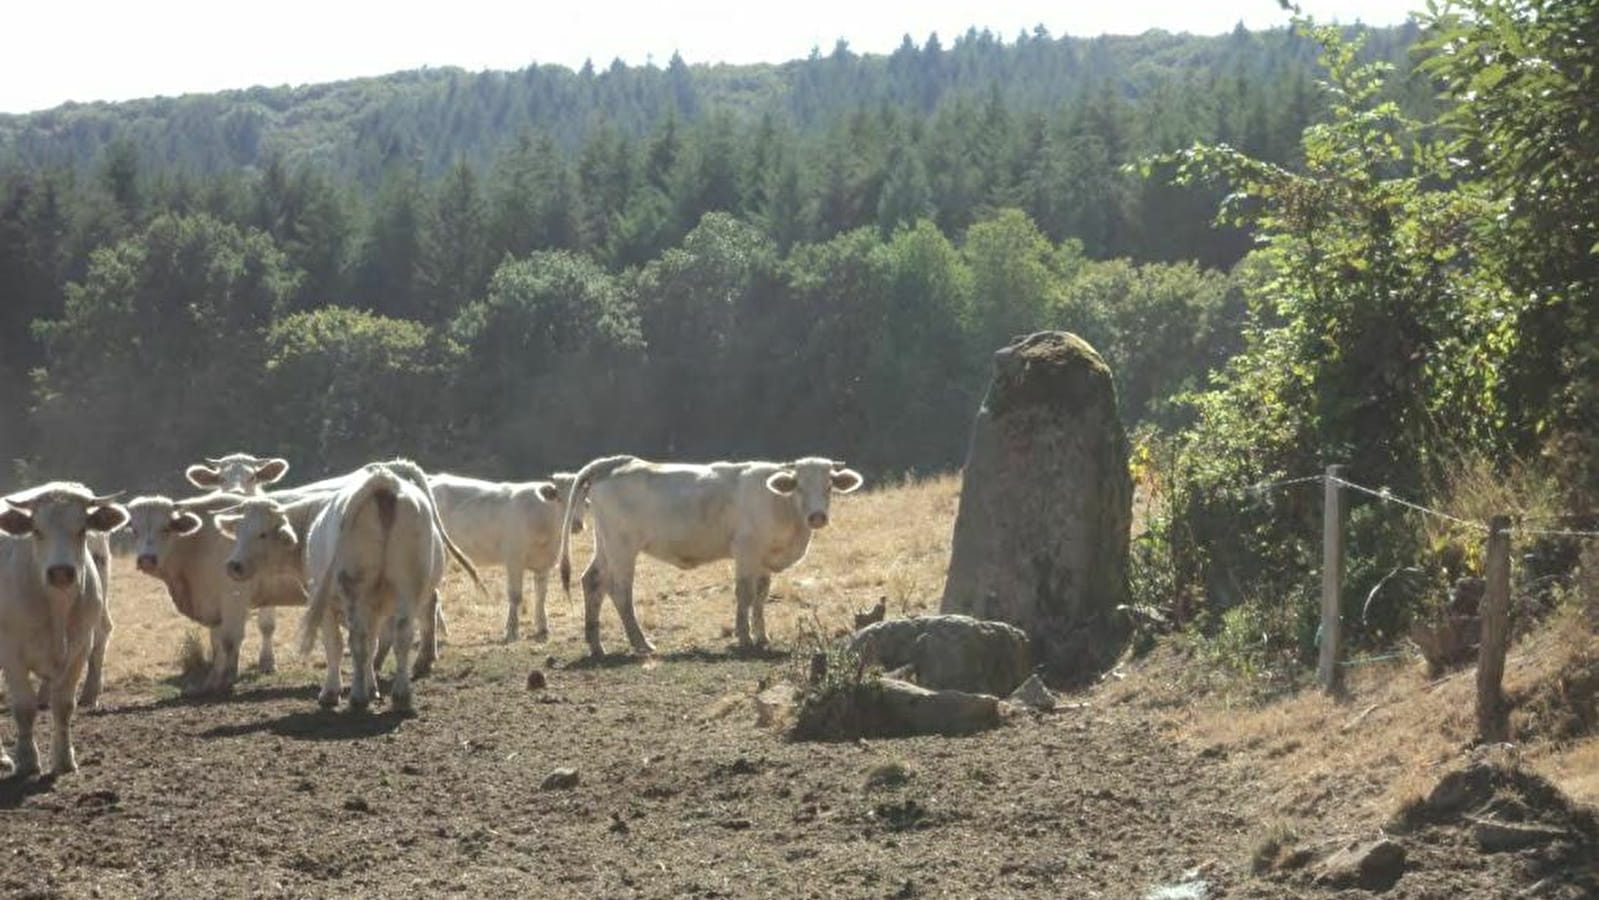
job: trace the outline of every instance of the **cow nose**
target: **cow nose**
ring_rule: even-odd
[[[572,533],[581,533],[584,529],[584,523],[580,520],[574,520],[571,526]]]
[[[828,517],[826,513],[822,512],[814,512],[809,515],[807,520],[809,525],[812,529],[820,529],[825,527],[828,523]]]
[[[158,565],[158,558],[153,554],[140,554],[136,560],[136,566],[139,571],[148,573],[155,571]]]
[[[234,580],[243,580],[246,574],[244,565],[241,562],[229,560],[226,565],[227,572]]]
[[[52,565],[46,571],[46,576],[49,584],[55,587],[68,587],[76,581],[76,568],[71,565]]]

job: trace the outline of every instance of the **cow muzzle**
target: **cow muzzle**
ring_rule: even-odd
[[[244,581],[250,576],[247,568],[242,562],[231,560],[226,563],[226,569],[229,576],[236,581]]]
[[[821,529],[826,527],[829,521],[828,515],[823,512],[811,512],[807,518],[807,523],[811,529]]]
[[[77,580],[77,571],[74,565],[54,565],[47,568],[46,573],[46,579],[50,586],[57,588],[66,588],[72,586]]]
[[[141,572],[147,574],[155,574],[159,565],[159,558],[154,554],[140,554],[136,560],[136,568]]]

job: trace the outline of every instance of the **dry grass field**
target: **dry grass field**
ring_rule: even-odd
[[[1340,896],[1294,873],[1252,874],[1251,858],[1266,837],[1288,835],[1312,847],[1373,836],[1399,810],[1471,758],[1471,671],[1429,684],[1415,660],[1353,669],[1352,698],[1338,704],[1310,693],[1266,706],[1237,706],[1174,645],[1128,663],[1051,714],[1015,713],[996,731],[972,737],[799,744],[758,723],[752,699],[759,687],[799,670],[815,629],[834,634],[882,597],[892,617],[936,610],[960,482],[944,476],[835,498],[832,526],[817,535],[806,561],[775,579],[768,621],[778,652],[755,658],[730,653],[733,606],[729,564],[684,572],[641,560],[635,591],[643,622],[660,650],[654,658],[585,659],[580,606],[551,589],[551,643],[503,645],[503,572],[489,572],[490,598],[477,595],[458,572],[446,584],[450,634],[434,675],[418,683],[416,718],[318,711],[316,663],[292,652],[298,612],[280,613],[278,674],[256,675],[253,624],[242,655],[248,670],[233,697],[206,702],[181,698],[175,676],[185,635],[201,632],[178,617],[159,585],[119,558],[112,569],[116,632],[108,656],[105,710],[82,718],[77,740],[82,771],[56,780],[0,781],[0,831],[8,837],[0,896],[395,896],[1133,897],[1191,875],[1226,897]],[[1576,735],[1554,739],[1559,677],[1599,658],[1591,631],[1569,616],[1521,642],[1506,668],[1512,692],[1530,699],[1517,725],[1546,736],[1494,758],[1546,774],[1579,799],[1599,801],[1599,740]],[[1413,866],[1387,897],[1508,896],[1545,875],[1528,854],[1479,855],[1463,833],[1437,828],[1413,839]],[[1598,876],[1570,867],[1539,896],[1583,897]],[[578,770],[577,786],[544,791],[540,784],[558,766]],[[608,605],[601,632],[613,652],[626,644]],[[531,670],[546,674],[548,688],[527,690]],[[573,556],[579,570],[589,557],[586,533]]]

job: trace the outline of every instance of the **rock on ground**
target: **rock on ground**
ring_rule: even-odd
[[[923,687],[992,694],[1005,697],[1028,678],[1031,668],[1029,640],[1024,631],[1002,622],[983,621],[960,615],[942,615],[885,621],[864,628],[854,636],[849,647],[866,662],[894,671],[908,666]]]
[[[1063,332],[1037,332],[994,353],[994,376],[975,422],[964,473],[951,560],[940,611],[1008,622],[1021,627],[1032,639],[1034,656],[1055,678],[1082,682],[1108,667],[1120,653],[1129,627],[1115,609],[1128,602],[1127,572],[1132,489],[1128,468],[1128,444],[1117,410],[1112,374],[1098,353],[1078,336]]]

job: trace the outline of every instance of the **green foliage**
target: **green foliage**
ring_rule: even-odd
[[[279,430],[270,443],[292,459],[313,459],[332,470],[352,469],[373,458],[403,455],[426,459],[440,455],[430,439],[440,436],[418,425],[417,411],[447,408],[447,377],[461,350],[418,323],[384,317],[358,310],[332,306],[286,316],[272,325],[265,338],[264,385],[267,395],[277,398],[271,418]]]
[[[152,458],[185,459],[216,451],[204,443],[203,434],[220,430],[254,438],[259,430],[257,371],[265,333],[274,315],[286,310],[298,278],[267,234],[222,223],[208,216],[159,215],[136,236],[94,252],[84,279],[67,285],[63,317],[36,322],[35,329],[45,349],[46,367],[37,374],[37,424],[58,436],[52,443],[51,466],[90,481],[117,479],[129,446]]]
[[[1511,4],[1463,0],[1431,8],[1424,20],[1430,31],[1421,68],[1459,101],[1441,117],[1448,158],[1493,212],[1473,222],[1480,263],[1522,301],[1510,311],[1515,343],[1504,348],[1503,371],[1507,439],[1525,453],[1548,444],[1567,469],[1565,476],[1580,492],[1573,502],[1591,510],[1599,499],[1599,420],[1592,412],[1599,407],[1599,123],[1594,120],[1594,97],[1599,94],[1599,4],[1591,0],[1520,0]]]

